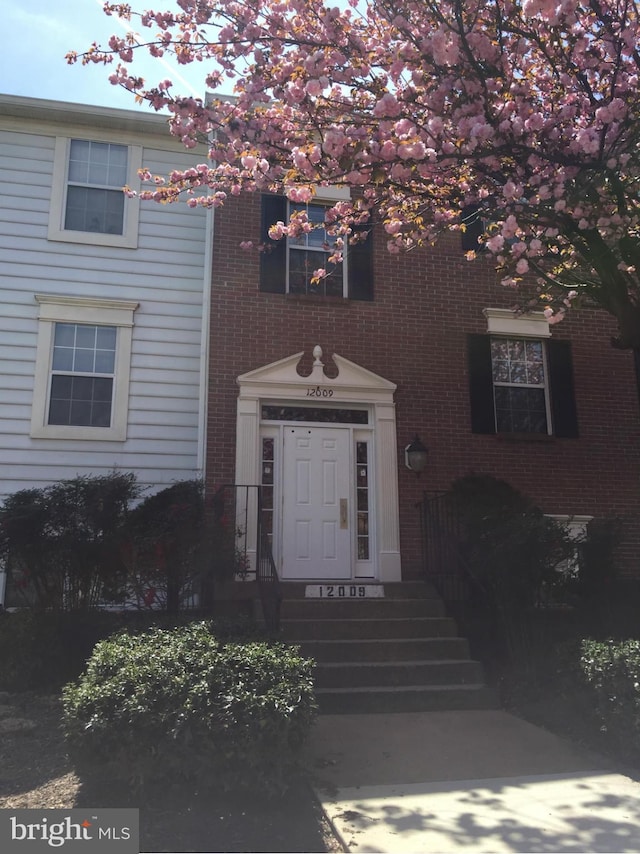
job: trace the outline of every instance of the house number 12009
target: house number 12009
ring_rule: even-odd
[[[307,388],[306,396],[312,397],[316,397],[331,398],[334,393],[333,389],[322,388],[319,386]]]

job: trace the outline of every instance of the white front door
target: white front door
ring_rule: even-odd
[[[282,574],[283,579],[350,579],[352,575],[352,544],[350,494],[351,473],[350,446],[350,430],[306,424],[302,426],[285,426],[284,431],[282,554],[283,559]]]

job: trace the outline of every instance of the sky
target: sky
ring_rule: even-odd
[[[105,45],[112,34],[124,35],[124,31],[116,18],[106,16],[102,10],[102,0],[0,0],[0,19],[5,30],[0,59],[0,93],[126,109],[148,109],[137,106],[132,95],[108,82],[109,67],[94,65],[67,65],[65,55],[69,50],[83,51],[94,41]],[[154,84],[165,78],[174,80],[174,93],[203,96],[205,69],[200,63],[185,67],[167,67],[145,55],[144,60],[137,60],[130,66],[133,72]],[[132,0],[131,7],[139,9],[154,8],[162,11],[172,7],[171,0]]]

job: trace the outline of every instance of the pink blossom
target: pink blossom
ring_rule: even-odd
[[[394,160],[398,153],[397,151],[397,147],[394,143],[387,139],[383,144],[380,150],[380,155],[383,160],[390,161]]]
[[[385,231],[391,235],[395,235],[401,232],[402,228],[402,222],[396,219],[385,223]]]
[[[388,92],[377,102],[373,110],[374,116],[379,117],[388,116],[390,117],[399,115],[401,110],[400,104],[398,102],[394,94]]]
[[[504,246],[505,240],[502,234],[496,234],[487,240],[486,243],[487,248],[494,254],[500,252]]]
[[[279,221],[273,225],[269,228],[268,232],[270,239],[275,240],[279,240],[287,234],[287,229],[282,221]]]
[[[502,226],[502,235],[504,239],[509,240],[516,236],[518,229],[518,225],[514,215],[509,215],[506,219]]]
[[[423,159],[426,154],[426,148],[421,141],[414,141],[416,142],[404,143],[398,146],[398,155],[402,160],[413,159]]]
[[[291,187],[287,189],[286,194],[290,201],[300,203],[307,203],[311,201],[313,197],[313,190],[308,186],[303,186],[301,187]]]

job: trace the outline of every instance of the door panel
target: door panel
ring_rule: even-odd
[[[351,529],[349,513],[345,518],[344,507],[350,496],[350,431],[345,429],[304,425],[299,427],[284,427],[282,578],[294,579],[351,578]]]

